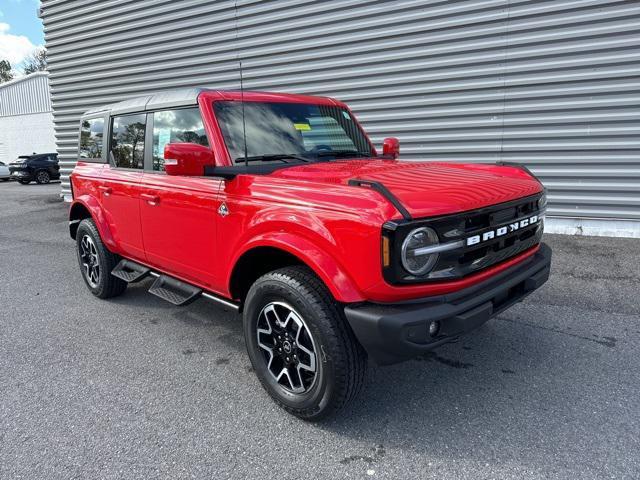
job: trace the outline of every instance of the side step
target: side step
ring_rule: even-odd
[[[149,290],[149,293],[153,294],[175,305],[180,306],[186,305],[192,302],[200,296],[203,292],[201,289],[165,275],[159,275],[156,279]]]
[[[134,283],[139,281],[146,277],[150,273],[150,269],[139,264],[125,259],[122,259],[110,273],[114,276],[128,283]]]

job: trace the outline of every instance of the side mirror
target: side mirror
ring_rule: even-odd
[[[383,157],[389,157],[393,159],[397,159],[400,154],[400,144],[398,139],[394,137],[384,138],[383,145]]]
[[[214,155],[210,148],[205,146],[193,143],[170,143],[165,146],[164,153],[164,167],[166,174],[174,176],[200,176],[204,175],[204,167],[208,165],[214,165]]]

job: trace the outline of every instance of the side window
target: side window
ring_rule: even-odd
[[[198,108],[189,108],[154,112],[153,117],[153,148],[152,152],[153,166],[153,171],[164,171],[164,149],[167,144],[179,142],[195,143],[201,145],[208,146],[208,142],[204,128],[203,122]]]
[[[114,166],[122,168],[143,169],[144,161],[144,146],[146,119],[146,114],[136,114],[130,115],[112,117],[110,147],[110,159]]]
[[[82,158],[101,158],[102,156],[104,124],[104,118],[96,118],[94,119],[82,120],[80,134],[79,157]],[[50,157],[51,162],[57,159]]]

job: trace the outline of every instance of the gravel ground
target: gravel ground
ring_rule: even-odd
[[[124,296],[108,302],[93,298],[82,282],[66,223],[67,205],[58,202],[59,185],[42,186],[0,185],[0,478],[267,478],[290,479],[331,478],[435,478],[439,479],[524,478],[640,478],[640,240],[547,235],[546,240],[554,249],[552,279],[540,290],[456,344],[446,345],[427,357],[390,367],[370,369],[366,387],[358,403],[339,417],[321,424],[304,423],[276,408],[251,372],[237,316],[203,300],[179,309],[145,292],[148,282],[131,287]]]

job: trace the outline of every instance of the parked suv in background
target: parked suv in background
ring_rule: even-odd
[[[203,296],[242,313],[246,347],[256,375],[277,404],[303,419],[318,419],[337,410],[354,398],[363,385],[368,358],[382,365],[417,357],[472,330],[541,286],[549,276],[551,250],[541,242],[546,201],[543,185],[526,168],[516,164],[475,164],[399,161],[399,140],[387,138],[380,156],[348,107],[338,100],[310,96],[194,89],[146,96],[87,112],[80,121],[79,161],[71,176],[70,236],[76,241],[78,263],[87,287],[99,299],[123,294],[128,284],[153,276],[149,292],[179,306]]]
[[[19,156],[17,160],[9,165],[9,169],[11,173],[11,178],[25,185],[35,180],[39,184],[47,184],[52,180],[58,180],[60,177],[59,166],[57,157],[57,153],[46,153],[42,154],[36,154]]]

